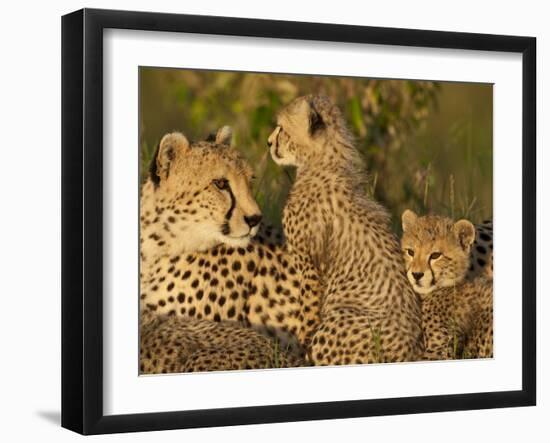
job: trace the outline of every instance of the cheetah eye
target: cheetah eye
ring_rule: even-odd
[[[214,178],[213,183],[218,189],[222,190],[227,189],[229,184],[228,180],[224,178],[219,178],[221,179],[215,179]]]
[[[433,252],[430,256],[430,260],[435,260],[441,257],[442,253],[438,252]]]
[[[410,249],[406,249],[407,254],[412,257],[414,257],[414,250]]]

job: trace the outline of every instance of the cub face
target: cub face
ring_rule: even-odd
[[[420,294],[428,294],[440,288],[453,286],[463,281],[466,275],[469,265],[471,247],[475,239],[475,229],[473,224],[466,220],[460,220],[455,223],[449,218],[431,215],[420,217],[410,210],[405,210],[402,216],[402,222],[403,234],[401,243],[408,279],[415,291]]]
[[[246,246],[251,238],[257,233],[262,216],[259,208],[252,194],[250,186],[252,172],[249,166],[236,150],[230,148],[231,131],[230,127],[223,127],[217,132],[214,141],[199,142],[191,144],[183,134],[175,132],[165,135],[158,146],[149,171],[153,197],[152,201],[142,207],[142,214],[146,211],[156,214],[159,227],[170,234],[166,243],[173,243],[175,250],[179,238],[186,243],[186,250],[197,251],[205,250],[222,243],[237,247]]]
[[[284,108],[277,116],[277,126],[268,138],[268,144],[271,156],[277,164],[285,166],[300,166],[306,164],[309,158],[319,156],[323,148],[321,143],[326,126],[321,113],[321,107],[331,105],[322,101],[328,101],[325,97],[313,96],[304,96],[296,99]]]

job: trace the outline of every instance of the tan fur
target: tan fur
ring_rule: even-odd
[[[367,196],[364,185],[366,177],[361,157],[356,149],[339,109],[326,98],[317,96],[306,96],[295,100],[278,115],[278,125],[268,140],[273,160],[279,164],[297,166],[296,180],[285,205],[283,223],[286,237],[292,252],[301,257],[320,278],[318,290],[322,292],[321,323],[313,337],[310,353],[314,364],[341,364],[416,360],[422,357],[423,347],[419,300],[410,287],[403,272],[398,241],[389,227],[389,217],[385,209]]]
[[[474,242],[470,256],[470,266],[467,278],[472,279],[480,275],[484,276],[491,279],[493,278],[493,224],[492,220],[485,220],[480,224],[475,226],[476,230],[476,238]]]
[[[140,373],[147,374],[252,369],[299,366],[305,364],[302,360],[277,347],[277,343],[251,329],[242,327],[232,322],[215,322],[170,316],[159,316],[142,325],[140,337]]]
[[[492,300],[493,287],[491,279],[481,276],[473,280],[464,281],[455,287],[445,287],[423,296],[422,304],[423,326],[426,343],[425,359],[436,360],[467,358],[487,358],[492,357],[493,321]]]
[[[449,218],[432,215],[420,217],[410,210],[406,210],[402,217],[403,236],[401,242],[408,278],[414,288],[422,297],[422,315],[427,359],[471,358],[492,357],[493,320],[492,305],[492,279],[488,278],[487,274],[467,279],[471,256],[471,249],[476,237],[476,230],[469,221],[461,220],[455,223]]]
[[[460,220],[455,223],[448,218],[429,215],[420,218],[413,211],[407,210],[402,215],[403,238],[401,242],[405,258],[407,274],[409,281],[417,293],[427,294],[439,288],[453,286],[464,278],[470,264],[470,251],[475,238],[475,229],[472,223],[466,220]]]
[[[141,201],[141,250],[149,258],[169,255],[173,256],[187,252],[204,251],[222,243],[238,247],[247,245],[249,241],[257,232],[258,226],[250,227],[247,223],[245,217],[262,216],[259,208],[251,193],[249,182],[252,174],[251,169],[237,151],[230,148],[228,144],[201,142],[191,145],[182,133],[172,133],[164,136],[161,141],[155,158],[156,170],[151,172],[149,179],[143,186]],[[231,192],[220,190],[215,184],[215,180],[227,180]],[[232,210],[232,194],[236,200]],[[227,140],[218,136],[218,141]],[[229,211],[231,216],[226,218]]]
[[[237,208],[240,201],[252,198],[248,190],[250,173],[248,166],[235,150],[227,146],[220,146],[215,142],[199,142],[189,147],[192,152],[184,153],[190,160],[180,168],[171,168],[169,174],[175,185],[166,187],[162,179],[157,187],[150,177],[142,189],[141,307],[142,315],[168,315],[199,320],[228,321],[244,326],[249,326],[280,342],[281,348],[287,348],[296,355],[303,355],[305,346],[315,326],[319,301],[314,291],[315,282],[302,272],[302,265],[296,257],[287,253],[282,236],[270,227],[260,226],[258,234],[235,245],[227,236],[218,237],[221,224],[216,218],[224,218],[231,200],[212,185],[212,180],[222,177],[235,177],[242,178],[241,187],[234,190]],[[184,229],[174,229],[175,224],[166,219],[178,209],[177,216],[188,215]],[[205,206],[209,206],[205,214],[199,217]],[[255,206],[248,202],[247,207],[255,210]],[[162,243],[166,237],[168,245]]]

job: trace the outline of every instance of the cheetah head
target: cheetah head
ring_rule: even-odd
[[[250,183],[252,172],[249,166],[236,150],[230,147],[232,132],[226,125],[218,131],[216,135],[207,141],[190,143],[183,134],[176,132],[165,135],[160,142],[150,166],[148,179],[142,190],[141,220],[143,242],[153,242],[153,247],[164,249],[170,254],[186,252],[204,251],[222,243],[237,247],[246,246],[251,238],[257,233],[262,216],[259,208],[251,192]]]
[[[336,161],[347,152],[352,153],[348,146],[350,144],[351,138],[340,110],[325,96],[309,95],[297,98],[280,111],[277,117],[277,126],[268,138],[268,144],[271,156],[278,165],[301,167],[324,159],[330,162]]]
[[[471,246],[475,239],[475,229],[472,223],[466,220],[461,220],[454,222],[449,218],[431,215],[420,217],[410,210],[405,210],[402,216],[403,235],[401,241],[408,278],[416,293],[423,294],[428,294],[437,289],[456,285],[464,279],[468,269]]]

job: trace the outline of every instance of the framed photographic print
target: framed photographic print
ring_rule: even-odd
[[[535,273],[536,242],[535,117],[535,38],[214,17],[84,9],[62,17],[62,159],[63,163],[62,426],[84,434],[123,432],[534,405],[536,400]]]

